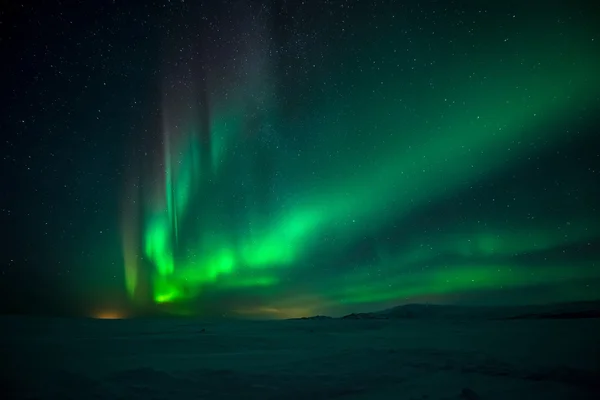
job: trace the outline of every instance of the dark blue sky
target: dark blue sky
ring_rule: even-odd
[[[0,18],[5,29],[0,45],[6,70],[2,96],[2,158],[0,290],[3,311],[89,315],[105,309],[130,310],[148,307],[189,314],[293,316],[309,313],[339,313],[418,301],[489,304],[539,303],[594,299],[600,291],[599,239],[600,167],[598,129],[600,38],[592,6],[581,0],[542,6],[513,1],[498,4],[469,1],[435,2],[319,2],[319,6],[292,2],[225,2],[218,7],[192,2],[148,2],[143,7],[119,1],[101,5],[4,6]],[[135,253],[135,265],[126,262],[125,255]]]

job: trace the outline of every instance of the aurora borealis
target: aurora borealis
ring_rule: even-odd
[[[557,2],[543,7],[522,2],[357,2],[331,1],[319,6],[281,1],[255,3],[238,1],[212,8],[185,2],[129,9],[115,30],[132,42],[121,43],[113,31],[105,40],[115,47],[94,84],[113,82],[111,96],[89,96],[86,104],[95,112],[75,113],[68,139],[53,146],[75,157],[68,182],[78,182],[79,193],[96,193],[60,215],[94,218],[85,226],[107,223],[110,239],[98,241],[91,229],[69,239],[45,238],[45,250],[57,239],[62,253],[50,257],[78,272],[67,283],[80,299],[93,286],[93,308],[127,293],[120,307],[159,310],[182,315],[230,315],[284,317],[377,309],[412,302],[511,304],[597,299],[600,287],[599,240],[600,169],[597,110],[600,103],[600,39],[591,8],[583,2]],[[114,168],[97,184],[77,174],[101,170],[108,153]],[[116,204],[90,217],[87,211],[99,203]],[[80,140],[94,143],[76,151],[66,143]],[[58,203],[71,194],[53,194],[44,203]],[[123,78],[110,75],[120,68],[134,71]],[[109,114],[108,124],[90,117]],[[26,209],[15,199],[9,209]],[[41,124],[58,117],[44,113]],[[84,59],[76,54],[65,55],[67,60]],[[122,14],[108,10],[103,17]],[[117,276],[112,283],[99,278]],[[37,223],[45,218],[24,217]],[[137,20],[137,31],[127,26]]]

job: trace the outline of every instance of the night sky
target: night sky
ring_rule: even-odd
[[[302,1],[144,2],[117,1],[52,3],[43,7],[8,1],[0,15],[3,76],[1,124],[2,185],[1,190],[0,310],[4,312],[97,316],[151,313],[209,316],[290,317],[374,310],[407,303],[476,304],[531,304],[600,299],[600,32],[597,7],[589,1]]]

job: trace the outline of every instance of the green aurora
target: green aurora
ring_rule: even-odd
[[[161,136],[149,156],[151,163],[132,172],[123,197],[122,237],[127,291],[138,306],[154,305],[179,313],[204,313],[217,302],[222,312],[282,317],[339,311],[349,306],[370,308],[416,301],[451,301],[452,296],[553,286],[552,296],[560,300],[586,298],[578,282],[600,278],[597,262],[559,256],[564,247],[593,243],[600,235],[600,225],[594,224],[584,196],[576,200],[557,189],[547,196],[536,183],[515,188],[501,182],[577,140],[582,122],[592,117],[600,91],[600,54],[597,41],[581,14],[562,19],[566,11],[560,7],[539,13],[524,4],[508,14],[492,7],[495,23],[473,10],[455,14],[433,15],[419,27],[408,15],[381,12],[376,27],[359,19],[343,35],[333,36],[326,27],[319,30],[310,56],[286,74],[289,55],[272,56],[273,41],[266,40],[268,20],[255,18],[240,52],[231,48],[223,63],[235,65],[204,75],[173,67],[164,77]],[[207,88],[194,84],[206,80]]]

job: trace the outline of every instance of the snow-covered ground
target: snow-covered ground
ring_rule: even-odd
[[[102,320],[17,317],[1,317],[1,386],[9,398],[95,399],[100,398],[144,399],[445,399],[600,399],[600,318],[542,319],[531,318],[509,319],[464,318],[459,318],[319,319],[276,321],[236,321],[206,322],[190,319]]]

